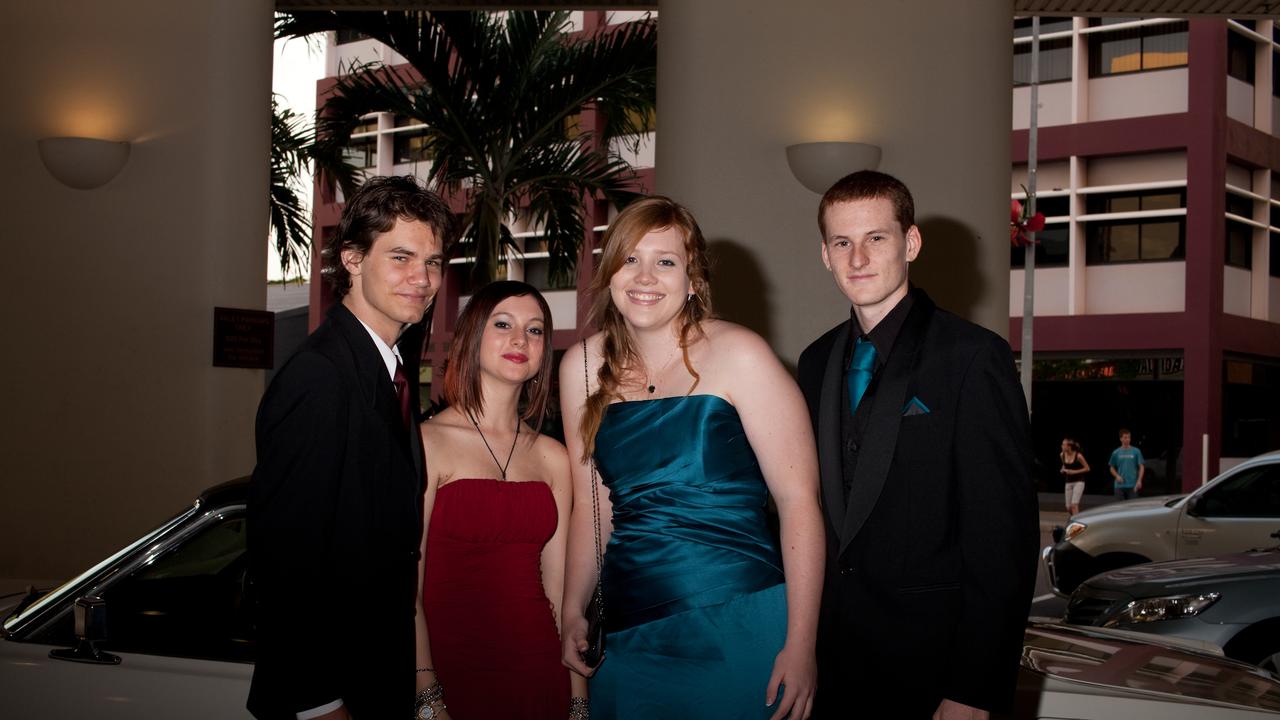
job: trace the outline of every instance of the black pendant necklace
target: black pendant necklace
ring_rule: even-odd
[[[675,351],[673,350],[667,357],[664,363],[654,376],[659,377],[669,369],[675,356]],[[651,381],[647,386],[647,392],[651,395],[656,392],[656,384]],[[649,377],[646,371],[646,379],[653,380]]]
[[[517,421],[513,442],[505,464],[499,462],[499,461],[483,432],[479,427],[478,423],[474,417],[469,415],[469,417],[482,440],[485,446],[499,470],[503,481],[507,481],[507,470],[512,460],[518,439],[520,428],[520,422]]]

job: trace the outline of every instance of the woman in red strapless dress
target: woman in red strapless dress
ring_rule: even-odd
[[[471,720],[586,718],[586,682],[561,665],[559,627],[566,537],[571,495],[567,454],[561,443],[540,434],[525,421],[540,423],[551,377],[551,315],[544,299],[532,286],[501,280],[477,291],[460,317],[444,375],[447,408],[422,425],[427,471],[421,597],[417,619],[419,718]]]

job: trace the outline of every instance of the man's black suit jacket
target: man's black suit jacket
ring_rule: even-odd
[[[410,717],[414,694],[414,618],[424,476],[421,444],[416,421],[404,427],[394,388],[382,356],[366,330],[347,308],[339,304],[274,378],[259,407],[256,429],[257,463],[250,486],[248,512],[248,546],[258,627],[258,654],[247,707],[259,718],[294,718],[295,713],[341,698],[354,718]],[[415,365],[422,348],[403,345],[402,354]],[[413,398],[417,393],[416,372],[409,375]]]
[[[1035,577],[1038,524],[1028,416],[1009,345],[997,335],[937,308],[924,292],[914,288],[915,300],[879,373],[847,503],[842,486],[842,403],[848,403],[843,364],[852,324],[845,321],[809,346],[799,360],[798,377],[810,411],[818,447],[828,550],[819,637],[819,709],[832,718],[875,702],[902,718],[928,714],[942,697],[985,709],[1001,708],[1011,703],[1022,639]]]

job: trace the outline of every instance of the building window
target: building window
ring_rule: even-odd
[[[1181,188],[1136,192],[1099,194],[1089,195],[1086,202],[1087,214],[1098,214],[1175,209],[1185,207],[1185,190]]]
[[[627,119],[639,127],[643,128],[642,132],[656,132],[656,110],[651,108],[642,116],[637,112],[633,110],[628,110],[626,114]]]
[[[1228,75],[1251,85],[1255,83],[1255,45],[1252,39],[1235,32],[1228,32],[1227,65]]]
[[[1070,31],[1073,27],[1073,18],[1069,16],[1060,17],[1041,17],[1039,25],[1041,35]],[[1032,31],[1033,18],[1028,17],[1014,19],[1013,38],[1031,37]]]
[[[1229,217],[1225,220],[1226,226],[1225,265],[1247,269],[1252,268],[1252,226]],[[1245,218],[1252,218],[1253,204],[1251,199],[1228,192],[1225,197],[1225,213]]]
[[[1105,218],[1088,221],[1086,228],[1087,264],[1178,260],[1185,258],[1185,216],[1110,220]],[[1087,212],[1092,215],[1174,209],[1184,207],[1185,190],[1177,189],[1131,193],[1101,194],[1089,196],[1086,202]]]
[[[1246,269],[1252,269],[1252,230],[1251,226],[1227,218],[1226,224],[1225,265]]]
[[[423,130],[413,132],[402,132],[394,134],[394,164],[402,164],[416,162],[427,162],[432,160],[426,134]]]
[[[1187,65],[1188,35],[1188,24],[1184,21],[1172,23],[1125,28],[1112,31],[1094,33],[1089,36],[1089,77],[1097,77],[1183,66]],[[1105,18],[1094,18],[1090,21],[1092,26],[1109,25]]]
[[[1041,40],[1038,74],[1040,83],[1048,83],[1071,80],[1072,64],[1072,41],[1070,37]],[[1025,86],[1031,83],[1032,42],[1025,42],[1014,45],[1013,53],[1013,86]]]
[[[359,31],[346,28],[336,30],[336,36],[335,41],[337,45],[341,45],[359,41],[370,37]]]
[[[524,281],[540,290],[547,291],[570,289],[576,288],[576,278],[572,272],[562,273],[557,277],[550,272],[550,262],[548,258],[537,257],[523,259]]]
[[[1280,364],[1273,359],[1227,355],[1224,359],[1222,394],[1222,455],[1234,457],[1250,457],[1276,447],[1276,441],[1280,436],[1280,416],[1274,409],[1280,402]],[[1272,502],[1280,498],[1277,493]]]
[[[1069,229],[1066,223],[1051,223],[1035,236],[1037,241],[1035,259],[1037,267],[1065,267],[1069,261]],[[1065,217],[1070,214],[1070,198],[1067,194],[1047,197],[1036,196],[1036,211],[1043,214],[1046,218]],[[1011,250],[1011,268],[1022,268],[1025,264],[1025,249],[1014,246]]]
[[[1062,223],[1048,225],[1034,236],[1037,242],[1035,249],[1035,262],[1037,267],[1066,267],[1069,262],[1069,229],[1067,224]],[[1021,247],[1011,247],[1011,268],[1023,268],[1025,264],[1026,250]]]
[[[1272,72],[1273,96],[1280,97],[1280,53],[1271,52]],[[1276,27],[1280,27],[1280,22],[1278,22]]]
[[[1037,195],[1036,200],[1036,211],[1042,213],[1046,218],[1061,217],[1069,216],[1069,209],[1070,201],[1069,196],[1064,195],[1045,197]]]
[[[584,132],[582,125],[583,123],[583,116],[581,111],[565,117],[564,122],[564,136],[566,140],[575,140],[582,136]]]
[[[1088,224],[1087,264],[1153,261],[1182,260],[1186,255],[1183,240],[1185,230],[1183,218],[1170,220],[1134,221],[1110,221],[1092,222]]]
[[[353,139],[343,150],[343,160],[357,168],[364,169],[375,167],[377,158],[377,148],[376,137]]]

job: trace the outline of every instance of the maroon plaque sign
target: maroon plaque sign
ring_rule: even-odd
[[[213,366],[220,367],[268,369],[273,368],[274,330],[274,314],[267,311],[214,307]]]

